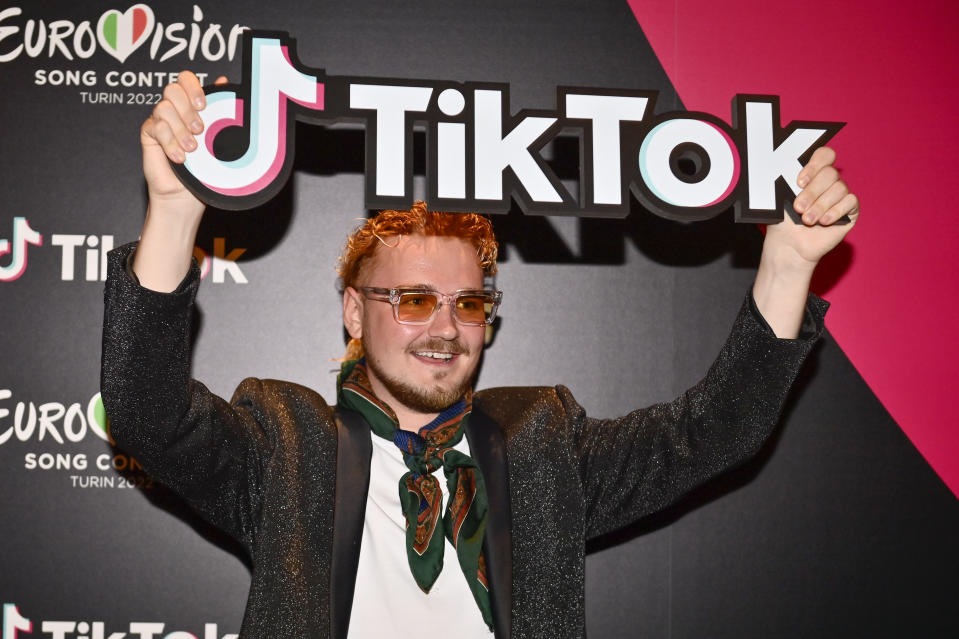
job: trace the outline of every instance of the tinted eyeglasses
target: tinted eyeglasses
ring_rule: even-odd
[[[502,297],[502,291],[488,290],[462,289],[450,294],[441,293],[433,290],[417,288],[390,288],[360,287],[361,291],[373,300],[389,302],[392,306],[394,318],[398,323],[405,324],[420,325],[429,323],[443,304],[447,304],[451,308],[454,319],[461,324],[471,326],[491,325],[494,320]]]

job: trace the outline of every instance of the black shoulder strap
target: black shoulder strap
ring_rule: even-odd
[[[495,637],[499,639],[509,639],[511,631],[512,576],[511,529],[511,503],[510,499],[506,447],[502,428],[495,420],[484,412],[478,403],[474,402],[472,412],[467,423],[467,436],[470,447],[470,453],[481,469],[486,486],[489,507],[484,544],[484,553],[487,561]]]
[[[337,427],[337,451],[331,568],[330,599],[331,639],[346,639],[347,637],[355,587],[369,485],[372,448],[370,428],[361,414],[337,406],[334,413]]]

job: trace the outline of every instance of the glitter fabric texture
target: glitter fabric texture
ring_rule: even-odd
[[[565,388],[495,388],[474,394],[474,412],[485,415],[484,426],[500,430],[496,438],[472,436],[469,443],[487,477],[494,469],[485,460],[503,456],[508,476],[490,481],[490,528],[486,532],[493,577],[506,570],[509,600],[492,584],[497,637],[560,639],[585,636],[584,545],[587,539],[615,529],[669,505],[691,489],[757,452],[776,424],[788,389],[819,334],[827,304],[811,295],[800,340],[777,340],[747,297],[729,338],[704,380],[675,400],[609,420],[590,419]],[[275,380],[244,379],[229,404],[189,377],[191,324],[199,274],[195,265],[178,290],[165,295],[141,288],[125,269],[134,244],[111,251],[109,276],[106,284],[101,391],[115,441],[134,455],[154,477],[182,495],[202,516],[239,540],[253,559],[252,582],[241,637],[329,637],[332,628],[344,628],[348,609],[331,612],[333,513],[338,501],[366,500],[366,485],[351,486],[356,494],[336,494],[337,428],[332,409],[314,390]],[[495,609],[498,601],[509,601],[509,616]]]

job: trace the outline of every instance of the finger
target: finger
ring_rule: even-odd
[[[170,83],[164,89],[162,98],[173,106],[175,113],[175,117],[184,128],[188,129],[192,133],[189,137],[190,142],[195,143],[193,135],[201,133],[204,127],[198,111],[194,107],[188,94],[178,83]],[[176,122],[171,122],[171,126],[179,133]],[[186,145],[188,140],[182,137],[181,141]],[[162,115],[170,115],[168,111],[164,111]]]
[[[848,216],[853,224],[857,220],[859,212],[859,202],[857,196],[851,193],[847,193],[841,199],[827,210],[820,219],[819,223],[823,225],[830,225],[845,216]]]
[[[185,155],[168,124],[162,120],[155,120],[152,117],[145,121],[141,128],[141,137],[144,141],[144,147],[145,153],[148,145],[158,146],[165,155],[172,161],[178,163],[183,163],[185,160]]]
[[[821,147],[815,150],[806,166],[799,173],[797,179],[797,183],[800,188],[805,188],[814,179],[815,175],[825,167],[833,165],[836,158],[836,153],[831,147]]]
[[[195,138],[185,126],[176,109],[169,100],[163,99],[154,109],[153,114],[144,126],[144,132],[152,137],[161,146],[168,157],[175,162],[182,163],[185,159],[184,152],[194,150],[197,144]]]
[[[849,192],[847,185],[841,180],[838,179],[825,189],[812,204],[806,206],[806,210],[803,214],[804,222],[810,224],[820,222],[829,209],[845,197]]]
[[[205,94],[198,78],[195,74],[189,71],[183,71],[179,73],[176,85],[182,88],[191,105],[197,110],[202,110],[206,104]]]
[[[840,182],[838,170],[831,166],[826,166],[818,171],[806,187],[796,198],[794,202],[794,208],[803,215],[803,222],[807,224],[814,224],[828,207],[817,207],[816,203],[823,194],[836,183]]]
[[[220,75],[214,82],[215,86],[220,86],[228,83],[228,78],[225,76]]]

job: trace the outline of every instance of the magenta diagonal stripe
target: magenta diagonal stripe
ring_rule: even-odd
[[[843,3],[780,1],[765,4],[738,0],[716,3],[699,0],[682,0],[661,4],[629,0],[629,5],[687,109],[727,115],[733,92],[781,94],[782,118],[836,120],[849,122],[832,144],[839,153],[839,168],[862,202],[863,215],[845,248],[831,255],[813,286],[834,303],[827,319],[828,328],[880,401],[955,495],[959,495],[959,441],[950,393],[959,359],[959,340],[952,334],[958,323],[959,268],[954,265],[951,248],[959,241],[959,226],[954,222],[951,199],[959,183],[953,163],[959,137],[953,113],[959,94],[954,79],[959,50],[954,44],[955,25],[959,23],[959,6],[953,3],[847,2]]]

